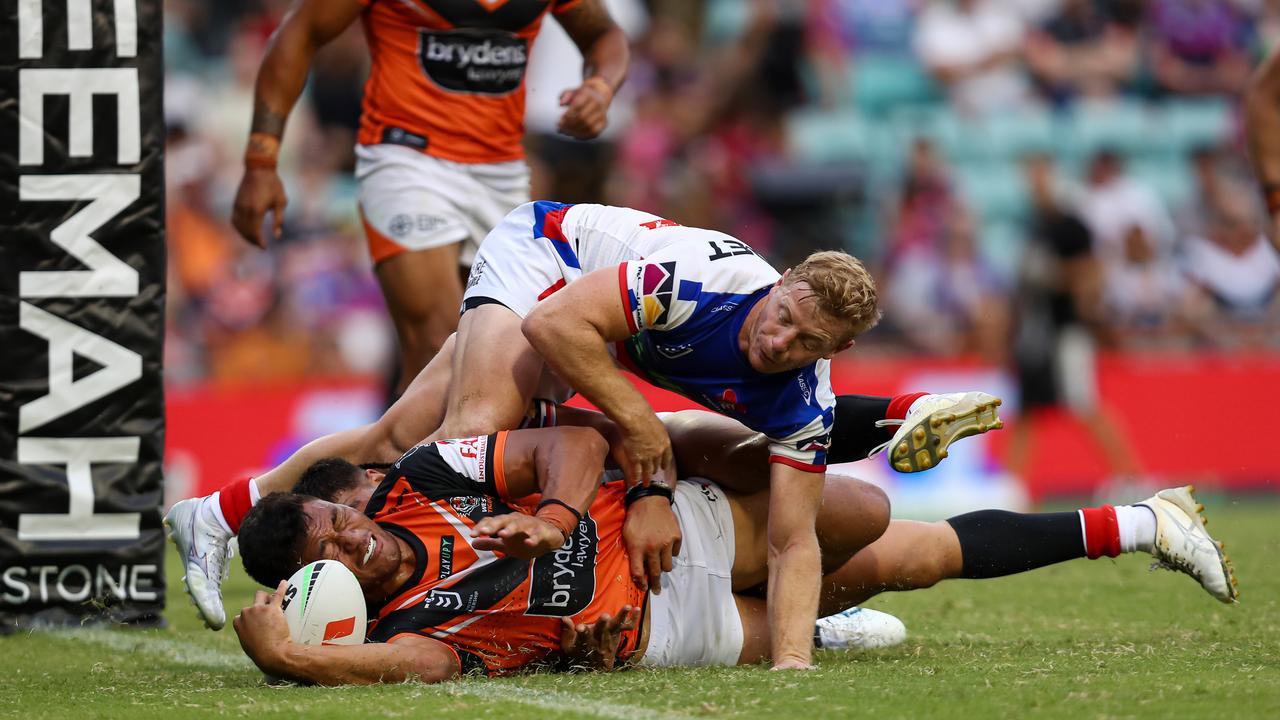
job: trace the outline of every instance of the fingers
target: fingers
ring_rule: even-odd
[[[283,194],[279,194],[276,198],[272,206],[273,224],[273,238],[278,239],[282,236],[283,230],[283,223],[285,215],[285,209],[287,205],[287,199]]]
[[[644,590],[649,589],[644,567],[644,554],[637,552],[629,552],[629,560],[631,568],[631,575],[633,582],[639,589]]]
[[[575,93],[575,89],[566,89],[559,95],[559,105],[562,107],[566,107],[570,105]]]
[[[645,562],[647,579],[649,588],[654,595],[660,594],[661,588],[660,584],[661,564],[661,560],[659,552],[655,551],[645,553]]]
[[[678,533],[673,539],[671,545],[671,555],[674,557],[679,556],[682,545],[682,535]]]
[[[288,588],[288,580],[281,580],[276,589],[269,597],[266,605],[279,607]]]
[[[662,547],[659,553],[661,564],[661,569],[666,572],[670,572],[672,569],[672,554],[671,547],[669,544]]]
[[[267,604],[270,596],[266,591],[258,590],[255,594],[254,605],[263,605]]]

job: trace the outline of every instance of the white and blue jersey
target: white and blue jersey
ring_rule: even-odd
[[[481,244],[463,302],[486,298],[500,302],[522,317],[539,301],[589,272],[617,267],[619,287],[632,336],[612,348],[618,362],[646,380],[739,421],[771,439],[771,460],[816,473],[824,470],[835,401],[827,359],[794,371],[766,374],[753,370],[738,345],[738,336],[749,312],[781,277],[778,272],[740,240],[716,231],[685,227],[644,212],[616,207],[535,202],[516,208]]]

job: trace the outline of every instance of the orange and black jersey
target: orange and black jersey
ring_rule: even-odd
[[[576,6],[582,0],[359,0],[366,5],[362,19],[372,59],[371,73],[365,86],[359,144],[393,143],[410,146],[442,159],[467,163],[488,163],[522,159],[525,70],[533,44],[546,13],[560,14]]]
[[[575,622],[592,623],[604,612],[615,614],[625,605],[640,606],[645,594],[631,583],[627,556],[620,538],[625,513],[622,482],[605,484],[566,544],[554,552],[531,561],[476,549],[471,544],[471,529],[481,518],[513,512],[531,512],[535,498],[511,498],[502,469],[506,432],[490,436],[416,446],[397,461],[371,499],[366,512],[383,528],[399,537],[413,549],[417,560],[413,576],[378,610],[367,639],[372,642],[388,642],[406,633],[439,639],[457,651],[463,670],[481,669],[491,674],[514,670],[560,651],[560,617],[572,617]],[[626,659],[635,649],[637,631],[625,633],[618,657]]]

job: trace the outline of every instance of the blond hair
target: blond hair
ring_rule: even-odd
[[[839,251],[822,251],[814,253],[792,269],[786,280],[787,286],[802,281],[808,285],[819,310],[830,317],[844,321],[849,330],[842,340],[847,340],[872,328],[880,321],[881,313],[877,306],[877,293],[874,279],[861,261],[846,253]]]

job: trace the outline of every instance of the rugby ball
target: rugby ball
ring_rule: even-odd
[[[282,606],[293,641],[307,645],[351,645],[363,643],[366,631],[367,611],[365,600],[359,582],[351,571],[341,563],[333,560],[319,560],[303,567],[289,579]]]

